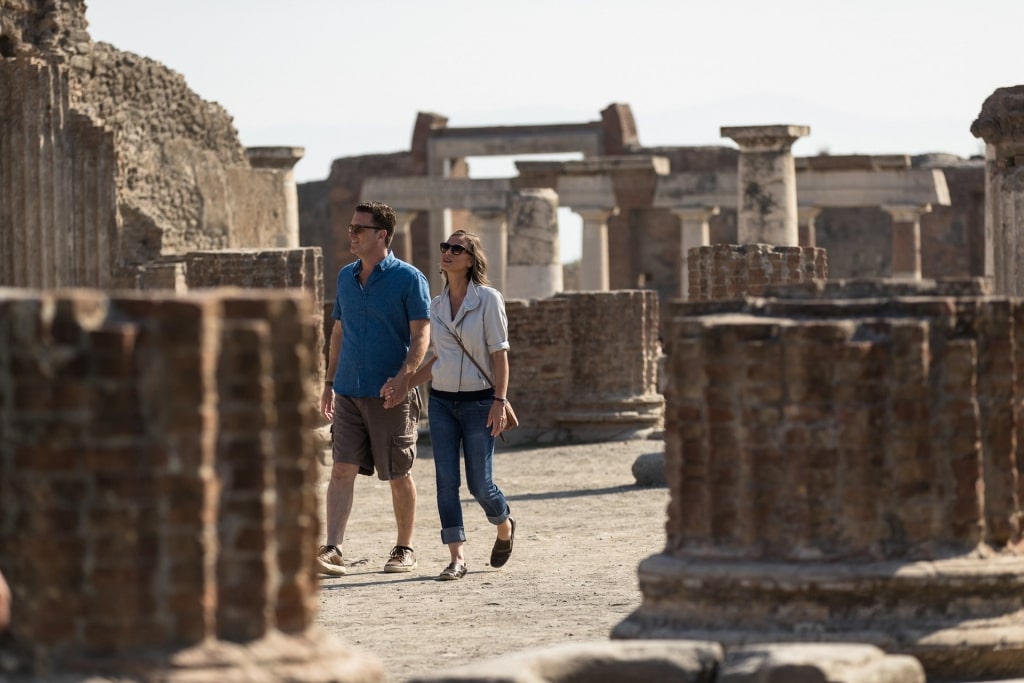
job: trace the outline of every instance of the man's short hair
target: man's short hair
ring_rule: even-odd
[[[374,225],[379,228],[383,228],[386,233],[386,243],[390,246],[394,233],[396,218],[395,211],[389,205],[376,201],[368,201],[357,204],[356,211],[370,213],[373,217]]]

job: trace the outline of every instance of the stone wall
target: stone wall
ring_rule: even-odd
[[[19,94],[0,102],[0,285],[41,287],[124,286],[146,264],[190,250],[278,246],[296,210],[290,169],[252,168],[228,115],[219,105],[204,101],[189,89],[181,75],[156,62],[91,40],[85,28],[84,1],[0,3],[0,84],[6,92]]]
[[[762,245],[736,245],[720,244],[709,247],[698,247],[690,249],[689,290],[690,300],[732,299],[747,296],[761,296],[769,286],[807,282],[825,282],[829,273],[825,249],[810,247],[789,247]]]
[[[88,289],[55,293],[0,289],[0,508],[0,563],[15,595],[10,639],[3,644],[5,667],[16,661],[22,671],[45,675],[61,671],[158,672],[160,680],[235,680],[232,670],[256,669],[276,680],[345,680],[344,671],[378,672],[357,680],[382,680],[381,669],[329,644],[312,629],[317,585],[313,570],[318,531],[316,442],[313,433],[318,386],[314,379],[310,300],[300,292],[213,290],[198,294],[109,296]],[[324,675],[338,665],[336,678]]]

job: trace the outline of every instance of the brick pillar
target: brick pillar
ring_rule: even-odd
[[[21,289],[0,294],[0,487],[0,563],[15,595],[10,640],[0,643],[0,658],[32,677],[91,672],[166,681],[219,680],[384,680],[380,665],[333,643],[313,627],[317,585],[313,564],[317,541],[316,376],[311,298],[299,291],[247,292],[240,290],[213,290],[168,298],[167,294],[108,296],[96,291],[66,290],[50,294]]]
[[[609,291],[609,262],[607,221],[611,215],[618,215],[620,209],[616,207],[608,209],[573,209],[583,218],[582,237],[582,250],[580,266],[580,290],[585,291]]]
[[[680,293],[681,298],[685,300],[690,298],[689,293],[690,273],[689,254],[691,249],[708,246],[710,241],[709,234],[709,221],[711,217],[719,214],[719,207],[672,208],[672,213],[679,218],[680,224],[681,257],[680,280],[681,284]]]
[[[666,318],[666,476],[671,490],[665,551],[642,562],[639,573],[643,605],[614,631],[615,638],[684,638],[736,643],[792,641],[864,642],[920,659],[932,680],[981,680],[1024,675],[1024,632],[1019,626],[1024,595],[1019,457],[1021,387],[1014,367],[1024,344],[1024,302],[988,296],[981,282],[896,281],[867,283],[825,283],[815,288],[781,288],[779,298],[735,300],[717,305],[674,303]]]
[[[919,206],[885,206],[881,207],[892,217],[892,277],[920,280],[922,275],[921,260],[921,249],[920,216],[931,211],[931,204],[927,204]]]
[[[688,255],[688,300],[703,300],[724,299],[762,295],[768,286],[812,282],[823,283],[827,277],[827,256],[824,249],[812,247],[774,247],[763,244],[745,245],[740,246],[720,244],[707,247],[695,247],[690,249]]]
[[[764,126],[721,127],[721,136],[733,139],[740,148],[738,167],[738,243],[743,244],[766,244],[780,246],[798,246],[796,174],[791,148],[796,140],[809,134],[810,127],[794,125],[768,125]]]
[[[508,224],[509,236],[507,284],[506,298],[548,298],[563,289],[557,217],[558,197],[553,190],[544,188],[512,191],[510,199]]]
[[[996,89],[984,102],[977,118],[971,125],[971,133],[986,142],[986,173],[984,275],[994,279],[996,293],[1017,296],[1024,294],[1024,271],[1018,255],[1024,246],[1024,211],[1021,207],[1021,198],[1024,193],[1024,85]]]

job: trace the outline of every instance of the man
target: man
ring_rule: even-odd
[[[418,391],[409,389],[409,376],[420,366],[429,345],[429,288],[425,276],[414,267],[395,258],[390,249],[396,219],[394,210],[381,202],[359,203],[348,228],[350,250],[359,260],[342,268],[338,276],[327,378],[321,400],[322,413],[333,423],[333,466],[326,496],[326,544],[319,548],[317,560],[319,572],[337,577],[347,573],[341,547],[353,502],[356,474],[372,474],[375,468],[379,478],[390,482],[398,539],[385,564],[384,572],[409,572],[418,563],[411,545],[415,518],[416,490],[411,471],[416,452],[420,403]],[[391,377],[396,397],[385,403],[380,396],[384,383]]]

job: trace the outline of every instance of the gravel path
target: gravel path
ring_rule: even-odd
[[[430,445],[422,442],[414,471],[418,494],[415,548],[420,566],[410,574],[385,574],[381,570],[396,537],[388,484],[373,477],[359,477],[344,550],[350,568],[346,577],[322,578],[317,623],[328,632],[382,660],[393,683],[485,658],[565,642],[607,640],[611,629],[639,606],[641,598],[637,585],[637,563],[663,549],[668,489],[637,486],[631,468],[638,455],[664,451],[659,439],[499,451],[495,457],[495,480],[505,493],[517,522],[516,544],[509,564],[497,571],[486,564],[496,532],[463,486],[468,575],[460,581],[440,582],[434,579],[449,561],[448,549],[440,543]],[[330,465],[323,465],[321,495],[326,488]]]

